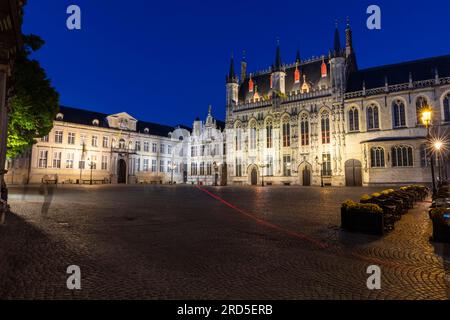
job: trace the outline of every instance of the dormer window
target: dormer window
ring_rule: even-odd
[[[294,83],[299,83],[300,81],[300,72],[298,68],[297,66],[294,72]]]
[[[98,126],[99,124],[99,120],[98,119],[94,119],[92,122],[92,123],[94,126]]]
[[[306,80],[306,76],[304,74],[303,76],[303,84],[301,88],[301,92],[304,93],[309,93],[310,91],[310,86],[307,82]]]
[[[58,113],[56,116],[56,120],[61,120],[59,121],[63,120],[64,116],[62,113]]]
[[[322,58],[321,70],[321,74],[322,78],[328,77],[327,76],[327,67],[323,59]]]
[[[119,120],[119,127],[122,129],[128,129],[128,120],[124,118],[123,118]]]
[[[144,133],[148,134],[149,132],[149,128],[145,128],[144,131]]]
[[[254,90],[254,83],[250,74],[249,85],[249,92],[253,92]]]

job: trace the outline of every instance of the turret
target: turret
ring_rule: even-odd
[[[347,62],[347,72],[352,72],[357,70],[357,66],[356,57],[353,47],[352,40],[352,30],[351,30],[349,18],[347,16],[347,24],[345,32],[346,40],[345,55]]]
[[[280,49],[279,43],[277,43],[275,62],[272,68],[272,87],[274,90],[284,94],[285,92],[285,79],[286,75],[283,64],[282,63]]]
[[[345,88],[346,68],[346,61],[344,55],[344,53],[341,48],[340,43],[340,37],[337,23],[336,21],[336,25],[334,35],[334,43],[331,57],[330,62],[330,67],[331,85],[335,92],[343,93]]]
[[[244,49],[241,63],[241,83],[245,82],[247,70],[247,65],[245,51]]]

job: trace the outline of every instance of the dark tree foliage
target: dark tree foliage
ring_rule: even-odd
[[[38,50],[44,45],[44,41],[39,37],[35,35],[23,35],[24,46],[22,52],[19,53],[15,62],[12,77],[13,95],[10,102],[10,108],[8,129],[7,156],[12,157],[22,152],[34,143],[36,138],[42,137],[48,134],[52,128],[53,124],[53,120],[59,109],[59,95],[53,87],[44,70],[36,60],[30,59],[30,55],[34,52]]]

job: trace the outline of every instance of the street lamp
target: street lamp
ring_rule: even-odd
[[[323,178],[323,163],[321,162],[319,162],[319,160],[318,156],[315,157],[315,161],[320,167],[320,173],[321,183],[321,187],[324,187]]]
[[[259,165],[258,165],[261,169],[261,177],[262,181],[261,186],[264,187],[264,168],[268,166],[264,163],[259,163]]]
[[[171,184],[173,184],[173,173],[176,167],[176,164],[172,162],[171,166],[170,164],[171,176]]]
[[[94,184],[93,183],[93,170],[94,162],[89,159],[91,158],[88,158],[88,162],[90,167],[90,185]]]
[[[421,111],[421,119],[422,123],[426,126],[427,131],[427,135],[426,138],[430,145],[431,143],[431,136],[430,131],[432,115],[432,111],[430,107],[424,107]],[[434,164],[433,154],[430,149],[429,153],[431,165],[430,166],[431,170],[432,182],[432,193],[434,197],[435,195],[437,190],[436,189],[435,179]],[[442,145],[442,143],[439,147],[439,149]]]

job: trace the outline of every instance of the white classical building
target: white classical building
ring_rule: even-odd
[[[116,183],[166,183],[170,182],[179,183],[187,181],[188,146],[189,144],[190,128],[182,126],[173,127],[137,120],[125,112],[110,115],[62,106],[54,121],[54,126],[49,135],[38,140],[29,151],[14,159],[10,159],[7,164],[8,173],[6,177],[7,183],[40,183],[44,181],[54,181],[60,183]]]
[[[431,182],[427,146],[427,130],[418,120],[418,112],[425,106],[432,107],[433,113],[431,133],[435,136],[443,136],[450,121],[450,56],[445,56],[358,70],[350,26],[347,24],[345,48],[341,48],[339,32],[336,27],[333,48],[328,55],[303,61],[298,53],[293,64],[282,64],[279,45],[277,46],[275,62],[270,69],[251,73],[247,73],[247,61],[241,61],[241,78],[235,74],[233,58],[226,80],[226,136],[228,168],[228,182],[236,184],[283,184],[352,186],[396,183]],[[448,152],[441,152],[436,155],[440,176],[446,175],[447,170],[443,164]]]

